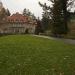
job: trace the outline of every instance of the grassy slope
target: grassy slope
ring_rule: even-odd
[[[0,75],[74,75],[75,73],[75,47],[74,45],[64,44],[63,42],[51,40],[40,38],[32,36],[26,35],[27,36],[23,35],[17,35],[19,36],[14,35],[12,36],[10,36],[0,37]]]

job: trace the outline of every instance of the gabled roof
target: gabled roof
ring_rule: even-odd
[[[10,16],[7,17],[7,22],[28,22],[28,18],[30,18],[28,16],[24,16],[21,14],[17,13],[15,14],[14,14]]]

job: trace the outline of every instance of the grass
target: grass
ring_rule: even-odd
[[[11,36],[6,36],[0,37],[0,75],[75,75],[75,45],[65,44],[63,42],[59,41],[52,40],[41,38],[36,37],[29,35],[9,35]]]

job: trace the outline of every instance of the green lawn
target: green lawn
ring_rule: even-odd
[[[0,37],[0,75],[75,75],[75,45],[65,44],[64,43],[64,42],[52,40],[41,38],[36,37],[29,35],[9,35],[11,36],[6,36]]]

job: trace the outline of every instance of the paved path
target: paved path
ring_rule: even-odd
[[[33,35],[33,36],[45,38],[55,40],[60,40],[66,42],[64,43],[75,44],[75,40],[70,39],[58,38],[51,37],[47,36],[37,35]]]

